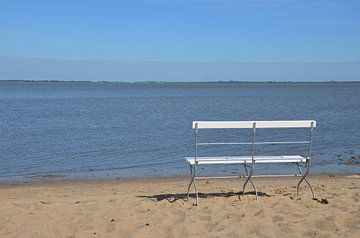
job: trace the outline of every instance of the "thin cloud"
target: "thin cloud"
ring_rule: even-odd
[[[358,28],[360,23],[359,20],[347,15],[347,12],[356,11],[355,9],[350,9],[348,5],[341,0],[147,0],[147,2],[155,4],[165,4],[174,6],[189,7],[200,9],[218,10],[241,9],[245,11],[253,11],[254,16],[266,16],[270,11],[268,10],[272,9],[277,11],[277,16],[280,17],[284,16],[287,17],[286,22],[280,22],[287,24],[331,24],[342,25],[355,28]]]
[[[201,6],[210,6],[208,5],[216,6],[214,5],[221,6],[232,5],[236,5],[240,6],[244,4],[262,4],[266,5],[273,4],[292,3],[297,1],[299,0],[149,0],[146,2],[154,3],[175,4],[184,4]]]
[[[25,33],[21,31],[11,30],[4,30],[0,29],[0,35],[24,35]]]

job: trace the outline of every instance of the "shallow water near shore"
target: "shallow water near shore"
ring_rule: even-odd
[[[312,173],[358,173],[360,168],[360,83],[173,83],[157,84],[139,83],[43,82],[0,82],[0,181],[35,180],[45,178],[55,179],[72,178],[110,178],[171,176],[186,175],[190,173],[183,157],[193,155],[194,138],[190,123],[194,120],[296,120],[313,119],[317,121],[314,137]],[[201,139],[231,142],[249,140],[249,131],[221,131],[213,133],[204,130]],[[304,130],[265,131],[259,131],[259,139],[267,140],[272,139],[283,140],[308,139],[308,132]],[[309,148],[290,146],[269,146],[257,149],[257,154],[281,154],[299,151],[306,154]],[[201,153],[219,155],[247,154],[250,148],[231,146],[204,149]],[[214,168],[204,168],[201,172],[205,174],[243,174],[243,168],[234,166],[222,166]],[[293,166],[256,166],[257,173],[294,172]]]

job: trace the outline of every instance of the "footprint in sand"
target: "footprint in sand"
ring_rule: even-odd
[[[106,233],[111,233],[115,231],[115,224],[116,223],[112,222],[106,226]]]
[[[212,219],[212,217],[208,215],[204,215],[206,216],[202,216],[199,218],[203,221],[205,221],[210,222]]]
[[[24,208],[22,209],[26,209],[30,208],[31,205],[27,204],[23,204],[15,203],[13,205],[17,207]]]
[[[311,231],[306,231],[303,233],[303,237],[314,237],[314,238],[318,237],[322,237],[320,233],[318,231],[310,230]]]
[[[360,197],[359,193],[354,193],[354,195],[352,197],[354,202],[359,202],[360,198]]]
[[[217,223],[208,223],[206,226],[209,232],[214,232],[212,231],[219,232],[225,230],[225,226],[221,224],[220,225],[217,221]]]
[[[275,215],[273,218],[273,222],[275,223],[284,222],[284,216],[279,215]]]
[[[335,217],[331,216],[329,217],[328,217],[318,220],[315,222],[315,226],[321,230],[331,231],[335,231],[337,228],[337,226],[335,222]]]
[[[255,213],[254,215],[255,217],[259,216],[263,217],[264,215],[265,214],[263,209],[261,209],[261,210]]]
[[[293,234],[295,233],[293,228],[291,228],[288,224],[284,224],[279,230],[279,234],[280,233],[278,237],[287,237],[290,235],[288,234]]]

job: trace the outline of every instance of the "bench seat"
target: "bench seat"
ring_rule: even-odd
[[[252,163],[252,157],[250,156],[219,156],[215,157],[197,157],[198,166],[199,165],[222,164],[237,164]],[[286,155],[282,156],[256,156],[254,157],[255,163],[304,163],[310,158],[306,156],[296,155]],[[195,157],[186,157],[187,162],[194,166],[195,163]]]

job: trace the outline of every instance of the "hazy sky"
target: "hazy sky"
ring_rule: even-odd
[[[295,80],[308,81],[347,80],[360,80],[360,1],[355,0],[160,0],[80,1],[0,0],[0,79],[110,80],[133,81],[155,80],[166,81],[239,80]]]

